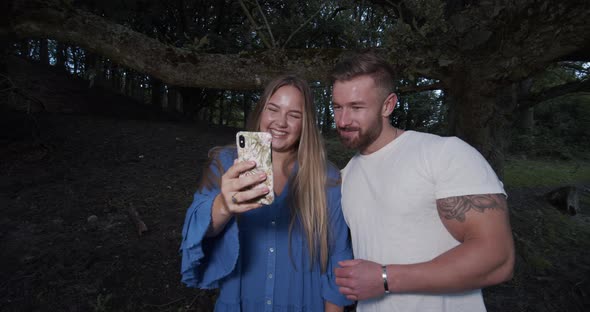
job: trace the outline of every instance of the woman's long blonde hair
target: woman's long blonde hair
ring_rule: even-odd
[[[328,261],[328,206],[326,196],[327,173],[326,168],[326,153],[323,140],[316,123],[316,111],[311,90],[305,80],[293,75],[284,75],[276,78],[267,85],[247,124],[247,129],[251,131],[260,131],[260,118],[271,96],[280,88],[286,86],[296,87],[304,97],[302,126],[297,151],[292,157],[297,159],[298,169],[296,176],[289,176],[290,187],[289,192],[292,201],[291,210],[291,222],[289,226],[289,238],[296,221],[300,222],[307,241],[307,246],[312,263],[319,254],[321,270],[325,272]],[[289,160],[286,164],[292,163]],[[283,170],[287,170],[286,166]]]
[[[319,257],[322,273],[326,270],[328,259],[328,213],[326,193],[327,180],[326,155],[324,144],[316,122],[316,111],[311,90],[308,84],[302,79],[293,75],[285,75],[276,78],[267,85],[261,97],[249,119],[246,128],[250,131],[260,131],[260,118],[271,96],[280,88],[284,86],[291,86],[296,88],[302,93],[304,100],[301,136],[298,143],[297,152],[293,154],[293,161],[296,158],[299,168],[296,175],[290,177],[287,167],[292,161],[288,161],[283,169],[290,180],[290,194],[292,202],[291,209],[292,215],[289,228],[289,238],[296,221],[300,222],[306,239],[312,264]]]
[[[302,93],[304,100],[301,136],[298,143],[297,152],[293,154],[293,158],[285,163],[284,172],[289,178],[291,205],[291,219],[289,229],[289,239],[297,220],[301,225],[307,242],[310,258],[312,265],[319,256],[322,273],[326,271],[329,251],[328,242],[328,213],[326,193],[326,186],[339,184],[339,177],[328,180],[327,175],[327,162],[324,144],[316,124],[316,112],[311,91],[307,83],[302,79],[292,75],[285,75],[275,79],[268,84],[248,120],[247,131],[260,131],[260,118],[271,96],[280,88],[284,86],[292,86],[296,88]],[[223,167],[217,156],[222,148],[218,147],[211,150],[199,184],[199,190],[210,189],[214,186],[220,187],[220,177],[223,172]],[[288,166],[296,159],[299,167],[296,175],[292,176],[288,171]],[[213,172],[212,166],[217,168],[218,173]]]

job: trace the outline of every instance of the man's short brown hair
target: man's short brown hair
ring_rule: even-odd
[[[373,51],[369,51],[353,55],[337,63],[329,74],[329,78],[332,85],[337,81],[348,81],[357,77],[365,75],[372,77],[377,87],[383,91],[384,98],[395,90],[395,72],[392,66],[382,57]]]

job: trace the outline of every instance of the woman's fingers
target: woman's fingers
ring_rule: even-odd
[[[258,208],[262,205],[254,201],[270,192],[269,188],[265,186],[259,187],[254,187],[267,179],[266,174],[262,172],[248,174],[247,171],[252,169],[257,165],[252,161],[246,161],[240,162],[236,160],[233,164],[222,177],[221,186],[221,192],[227,209],[231,214],[241,213],[253,209]],[[241,176],[242,173],[246,173]]]
[[[251,189],[238,192],[234,193],[231,198],[233,204],[242,204],[251,203],[255,200],[269,193],[270,190],[265,186],[261,186],[263,187],[256,187]]]
[[[249,170],[256,167],[256,163],[253,161],[245,161],[239,162],[241,161],[234,160],[234,165],[233,165],[228,169],[224,175],[225,176],[229,178],[237,178],[240,174]]]

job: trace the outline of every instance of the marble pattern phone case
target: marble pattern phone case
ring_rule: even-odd
[[[268,179],[253,187],[259,187],[266,186],[271,190],[267,195],[256,200],[258,202],[267,205],[272,203],[274,199],[273,182],[271,148],[272,137],[270,133],[262,132],[253,132],[241,131],[236,134],[236,143],[238,151],[238,161],[246,161],[253,160],[256,162],[257,166],[251,170],[244,173],[242,175],[254,174],[262,171],[266,173]]]

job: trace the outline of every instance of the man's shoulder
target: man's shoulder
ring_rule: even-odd
[[[467,148],[471,147],[470,145],[461,139],[455,136],[444,136],[436,134],[414,131],[407,131],[410,136],[408,141],[421,149],[432,150],[437,150],[452,148]]]
[[[358,159],[359,154],[358,152],[353,156],[351,158],[344,167],[340,171],[342,177],[344,177],[344,176],[346,173],[354,164]]]

